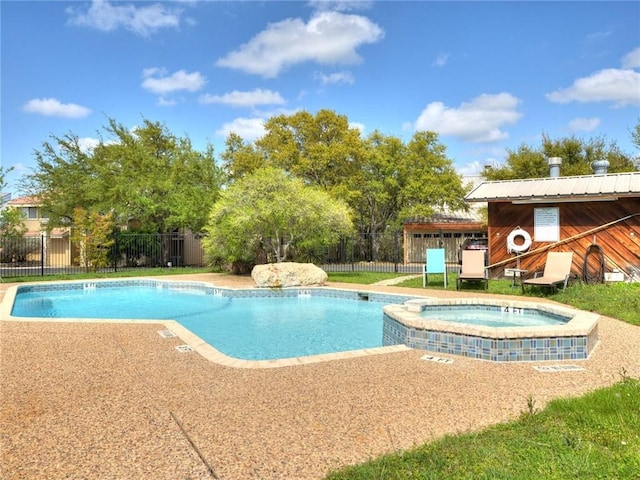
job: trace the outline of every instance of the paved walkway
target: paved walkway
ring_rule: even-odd
[[[578,395],[618,381],[622,372],[640,379],[640,328],[604,317],[599,325],[601,341],[589,360],[574,362],[585,369],[580,371],[538,372],[532,363],[499,364],[454,357],[450,365],[422,360],[423,353],[415,350],[274,369],[242,369],[214,364],[195,353],[180,353],[174,348],[182,343],[179,338],[161,338],[158,325],[146,324],[0,321],[0,476],[3,480],[32,479],[132,479],[317,480],[333,469],[413,446],[445,434],[469,431],[514,418],[526,410],[529,397],[540,407],[553,398]],[[203,280],[222,286],[248,285],[248,279],[210,274],[176,278]],[[380,286],[367,288],[379,291],[455,296],[465,293]],[[332,284],[346,288],[364,287]]]
[[[375,285],[388,286],[396,285],[408,280],[416,278],[420,278],[423,276],[421,275],[405,275],[407,276],[402,276],[390,279],[380,281],[375,283]]]

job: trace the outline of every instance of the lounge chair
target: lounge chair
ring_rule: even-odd
[[[447,273],[445,259],[445,249],[426,249],[425,259],[425,263],[423,271],[423,289],[428,284],[428,274],[443,274],[444,278],[444,287],[447,288]]]
[[[548,252],[542,276],[538,276],[540,272],[536,272],[533,277],[522,281],[522,291],[525,292],[525,285],[533,285],[550,287],[556,290],[561,283],[564,291],[566,288],[571,271],[573,255],[573,252]]]
[[[488,280],[485,265],[485,251],[481,250],[463,250],[462,252],[460,270],[455,287],[459,290],[463,281],[484,281],[486,290],[488,287]]]

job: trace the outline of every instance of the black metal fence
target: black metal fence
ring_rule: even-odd
[[[46,234],[16,238],[0,238],[0,276],[4,278],[27,276],[38,276],[92,272],[104,273],[143,268],[164,267],[205,266],[205,257],[199,235],[193,234],[138,234],[120,233],[113,236],[113,243],[106,252],[104,264],[96,265],[84,260],[78,246],[72,242],[68,235],[56,236]]]
[[[332,247],[328,248],[323,258],[319,258],[315,263],[326,271],[333,272],[356,271],[367,271],[415,274],[422,272],[422,264],[404,264],[404,256],[403,233],[398,231],[378,234],[362,234],[344,239],[338,244]]]
[[[84,261],[77,245],[72,242],[68,235],[54,236],[47,234],[17,238],[0,238],[0,277],[39,276],[93,272],[99,273],[159,267],[205,267],[207,263],[200,236],[192,233],[154,234],[132,234],[124,232],[114,236],[104,265],[96,266]],[[308,246],[294,251],[292,261],[311,262],[330,272],[363,271],[406,273],[421,273],[423,264],[404,264],[403,235],[398,231],[381,234],[362,234],[347,238],[332,246]]]

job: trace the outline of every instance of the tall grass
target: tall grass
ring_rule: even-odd
[[[362,465],[345,468],[329,475],[326,480],[413,480],[470,479],[477,480],[516,479],[520,480],[599,479],[640,479],[640,381],[624,377],[622,381],[608,388],[601,389],[577,399],[561,399],[550,402],[544,410],[537,412],[528,406],[517,421],[496,425],[479,432],[446,437],[406,452],[384,456]]]
[[[570,305],[583,310],[596,312],[600,314],[613,317],[635,325],[640,325],[640,283],[619,283],[588,285],[578,283],[568,287],[565,292],[558,292],[549,296],[554,300]]]

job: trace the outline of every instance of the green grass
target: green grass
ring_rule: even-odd
[[[172,275],[202,273],[212,273],[211,268],[180,267],[174,268],[161,268],[143,268],[113,272],[97,273],[93,272],[66,274],[60,274],[40,276],[8,277],[4,277],[2,281],[13,283],[34,282],[89,279],[102,278],[122,278],[131,277],[154,276]]]
[[[527,287],[525,297],[545,297],[579,309],[613,317],[631,324],[640,326],[640,283],[618,283],[589,285],[576,282],[569,285],[565,292],[559,291],[555,292],[545,288],[531,288]],[[487,292],[492,294],[515,295],[523,296],[519,283],[514,289],[512,280],[500,279],[498,280],[490,280]],[[464,282],[463,291],[473,291],[484,292],[484,285],[480,283]],[[422,288],[422,278],[417,278],[404,281],[396,286]],[[429,282],[428,288],[443,289],[443,282],[434,276]],[[455,290],[455,275],[449,275],[448,290]]]
[[[559,292],[549,296],[553,300],[570,305],[583,310],[590,311],[622,320],[631,324],[640,326],[640,283],[620,283],[589,285],[579,284],[570,285],[565,292]]]
[[[405,452],[387,455],[361,465],[346,468],[328,475],[327,480],[412,480],[470,479],[477,480],[516,479],[520,480],[567,479],[640,479],[640,382],[624,376],[622,381],[608,388],[601,389],[576,399],[561,399],[550,402],[545,409],[539,412],[528,401],[519,420],[490,427],[480,432],[446,437]]]
[[[372,284],[381,281],[404,276],[396,273],[376,272],[361,272],[355,271],[353,272],[327,272],[329,281],[348,283],[365,284]]]

